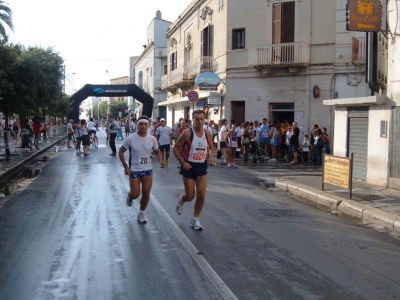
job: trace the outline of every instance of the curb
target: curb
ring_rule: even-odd
[[[400,232],[400,216],[375,208],[362,204],[352,200],[348,200],[322,191],[308,186],[281,179],[275,179],[275,186],[288,192],[301,197],[303,201],[324,211],[332,212],[333,211],[338,211],[338,215],[355,222],[367,224],[378,224],[392,231]]]
[[[38,151],[33,152],[30,156],[20,161],[15,165],[1,174],[0,175],[0,189],[6,188],[9,184],[14,178],[14,176],[16,176],[20,173],[22,168],[25,168],[25,165],[36,158],[39,157],[45,153],[50,149],[56,145],[62,142],[65,138],[66,137],[63,137],[59,139]]]

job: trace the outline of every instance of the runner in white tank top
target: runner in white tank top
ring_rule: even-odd
[[[203,230],[199,218],[204,205],[207,182],[207,151],[209,155],[209,162],[211,166],[215,166],[214,157],[214,149],[212,139],[212,133],[209,131],[204,129],[205,112],[202,110],[197,110],[192,113],[193,121],[193,128],[189,130],[185,130],[181,135],[175,144],[173,151],[175,155],[181,164],[181,168],[180,173],[183,177],[183,181],[186,194],[179,196],[179,202],[176,208],[178,215],[182,215],[184,203],[192,201],[196,193],[196,202],[194,210],[194,214],[190,224],[191,227],[196,230]],[[197,191],[194,190],[196,186]]]

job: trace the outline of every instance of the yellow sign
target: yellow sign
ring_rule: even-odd
[[[345,189],[350,189],[351,171],[351,159],[345,158],[335,156],[325,155],[324,158],[323,181],[323,183],[327,183],[341,187]]]
[[[380,0],[348,0],[347,14],[347,31],[367,31],[376,32],[381,30],[382,22],[382,14],[383,10],[382,5]]]

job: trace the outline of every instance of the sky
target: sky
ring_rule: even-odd
[[[28,46],[51,47],[63,57],[67,78],[72,78],[78,90],[87,83],[94,84],[104,84],[109,83],[110,79],[129,75],[129,56],[139,56],[143,50],[143,45],[147,43],[147,27],[156,15],[156,11],[160,10],[162,14],[162,19],[173,22],[192,0],[148,0],[144,1],[132,0],[115,0],[109,1],[95,0],[6,0],[13,13],[14,32],[7,31],[10,43],[18,43]],[[66,92],[70,92],[73,88],[67,82]]]

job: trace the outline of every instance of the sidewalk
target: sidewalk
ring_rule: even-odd
[[[7,182],[8,184],[16,174],[20,174],[21,170],[32,168],[37,166],[28,165],[32,160],[36,161],[58,150],[55,148],[59,144],[65,147],[66,131],[65,126],[59,126],[52,131],[52,135],[45,141],[40,141],[39,146],[40,150],[19,148],[20,142],[19,137],[17,143],[12,143],[12,138],[10,138],[9,147],[11,153],[11,157],[8,161],[5,156],[4,138],[0,138],[0,185],[2,190]]]
[[[365,182],[353,179],[353,187],[352,200],[349,199],[349,191],[332,185],[325,184],[325,190],[322,192],[322,168],[306,165],[291,165],[282,162],[274,163],[261,163],[244,166],[242,161],[238,159],[237,164],[247,173],[257,176],[260,180],[260,184],[270,187],[276,187],[293,195],[298,196],[298,200],[303,201],[318,208],[339,216],[367,226],[400,239],[400,191],[393,189],[385,188],[372,185]]]

